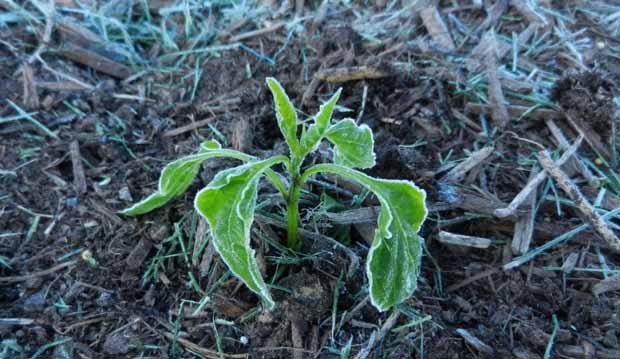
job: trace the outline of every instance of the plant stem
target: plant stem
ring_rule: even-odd
[[[299,200],[301,189],[301,185],[299,182],[299,177],[295,176],[292,180],[287,203],[287,221],[288,247],[294,251],[298,251],[300,246],[298,235],[299,206]]]

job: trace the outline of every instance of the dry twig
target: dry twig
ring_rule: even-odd
[[[575,203],[586,221],[591,223],[593,227],[614,250],[620,252],[620,240],[583,195],[579,189],[551,158],[547,150],[543,150],[538,153],[538,157],[539,161],[547,173],[554,178],[559,185]]]

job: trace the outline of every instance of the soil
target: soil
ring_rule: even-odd
[[[427,192],[431,213],[422,230],[426,245],[418,290],[399,308],[400,318],[371,349],[370,358],[543,358],[547,349],[557,358],[620,358],[620,288],[598,294],[592,289],[618,273],[620,257],[590,228],[509,271],[502,267],[520,255],[511,251],[516,218],[527,215],[523,205],[512,218],[495,218],[491,210],[507,205],[527,183],[539,148],[560,149],[538,111],[512,117],[506,128],[495,128],[491,114],[471,110],[481,92],[463,64],[483,33],[480,28],[453,53],[419,44],[430,39],[420,18],[397,17],[400,25],[418,29],[420,36],[401,31],[374,41],[358,26],[360,13],[340,5],[328,5],[323,22],[303,21],[291,32],[284,28],[244,40],[253,51],[238,46],[209,57],[187,56],[180,66],[160,62],[163,43],[142,48],[142,56],[154,66],[132,80],[121,80],[59,55],[54,42],[30,66],[36,80],[35,93],[26,91],[24,65],[41,38],[27,34],[24,23],[0,26],[0,119],[17,115],[11,101],[57,135],[55,139],[30,120],[0,121],[0,292],[0,358],[192,358],[196,357],[321,358],[354,357],[372,342],[392,313],[376,311],[368,301],[364,262],[372,226],[333,224],[317,211],[322,194],[336,200],[332,212],[377,204],[371,195],[360,203],[358,188],[325,176],[310,185],[301,206],[306,230],[318,235],[314,242],[305,241],[303,255],[288,264],[278,243],[285,244],[286,232],[266,219],[283,216],[283,205],[269,185],[261,187],[259,213],[251,236],[261,269],[274,282],[277,310],[263,310],[257,297],[231,275],[209,245],[195,244],[207,231],[193,210],[193,196],[220,170],[236,163],[228,160],[207,161],[188,192],[165,207],[133,219],[117,213],[155,190],[160,169],[169,161],[196,151],[202,141],[210,138],[260,157],[287,152],[275,120],[265,76],[277,77],[304,115],[311,115],[339,86],[344,88],[336,118],[357,117],[374,130],[377,165],[367,173],[381,177],[413,180]],[[546,108],[571,142],[579,135],[565,114],[597,136],[594,144],[580,146],[579,156],[601,170],[599,188],[594,188],[578,174],[570,173],[592,203],[601,189],[607,190],[597,208],[610,211],[620,204],[620,166],[617,157],[620,122],[616,42],[600,35],[605,30],[575,21],[570,31],[584,29],[592,45],[603,41],[609,46],[584,57],[583,69],[558,54],[572,54],[565,48],[531,53],[528,59],[555,80],[546,89],[535,88],[526,94],[549,96]],[[584,223],[580,213],[550,181],[539,187],[532,250]],[[389,73],[381,78],[332,83],[311,80],[320,70],[369,66]],[[495,146],[491,156],[454,183],[441,180],[455,165],[483,146]],[[449,245],[439,240],[439,231],[493,239],[488,249]],[[442,17],[459,16],[462,26],[479,26],[487,17],[484,9],[447,10],[452,2],[440,3]],[[528,25],[513,6],[507,8],[499,32],[520,34]],[[46,66],[95,86],[88,90],[66,89],[72,82],[49,71]],[[531,105],[523,96],[510,96],[508,109]],[[209,118],[209,123],[171,136],[171,131]],[[380,16],[394,10],[376,4],[365,17]],[[322,147],[308,162],[328,161],[330,152]],[[252,21],[233,31],[238,34],[257,29]],[[306,3],[305,14],[319,14],[319,5]],[[325,235],[343,242],[350,250],[332,244]],[[43,82],[61,82],[63,89],[42,86]],[[413,65],[412,71],[399,70],[404,62]],[[549,56],[558,56],[558,63],[550,64]]]

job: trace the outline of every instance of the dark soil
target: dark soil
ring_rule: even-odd
[[[334,225],[316,210],[323,193],[339,202],[333,212],[377,204],[371,196],[360,204],[357,188],[325,176],[312,183],[302,203],[306,230],[339,240],[350,248],[348,252],[322,237],[304,244],[304,254],[290,263],[278,243],[285,244],[285,232],[267,219],[283,217],[283,206],[267,184],[261,190],[259,215],[253,229],[253,244],[266,277],[273,279],[277,310],[263,310],[257,297],[230,275],[211,247],[193,246],[207,231],[193,212],[193,197],[218,171],[235,163],[227,160],[208,161],[188,192],[165,207],[134,219],[116,213],[155,190],[160,169],[171,160],[196,151],[203,140],[211,138],[260,157],[286,152],[265,82],[267,75],[276,77],[300,107],[306,91],[316,85],[300,110],[310,116],[339,86],[344,88],[336,118],[357,117],[374,130],[377,166],[367,172],[378,177],[411,179],[427,191],[430,215],[422,231],[427,244],[418,291],[400,307],[398,323],[373,347],[371,358],[542,358],[549,349],[553,358],[620,358],[620,294],[617,287],[596,295],[593,287],[620,273],[620,257],[590,228],[509,271],[502,267],[521,255],[510,250],[517,219],[529,211],[523,205],[513,217],[495,218],[492,210],[506,206],[526,184],[541,146],[553,151],[559,148],[544,121],[553,118],[572,144],[578,133],[569,117],[593,135],[579,149],[579,157],[598,169],[599,189],[574,172],[570,174],[591,202],[605,189],[597,206],[601,213],[620,207],[620,168],[617,156],[620,121],[616,42],[599,35],[607,30],[577,22],[569,26],[572,33],[583,28],[595,54],[584,56],[583,69],[559,55],[572,53],[560,45],[519,55],[544,74],[537,80],[518,78],[529,90],[521,96],[503,81],[507,109],[533,108],[522,116],[512,116],[506,128],[496,128],[490,110],[472,110],[472,105],[488,106],[485,69],[471,70],[464,64],[486,30],[482,26],[490,9],[451,9],[455,2],[440,3],[444,20],[450,15],[460,20],[448,22],[453,35],[463,46],[449,53],[435,46],[418,16],[394,15],[394,21],[379,21],[396,10],[384,7],[329,5],[323,22],[301,21],[292,33],[286,28],[243,40],[252,51],[239,47],[202,57],[193,54],[170,64],[164,61],[162,43],[140,44],[146,72],[126,82],[59,55],[54,41],[32,65],[36,92],[27,94],[23,66],[43,35],[26,32],[27,23],[0,24],[0,267],[0,358],[165,358],[222,357],[283,358],[336,358],[361,353],[392,313],[379,313],[368,301],[364,262],[368,247],[369,224]],[[551,180],[538,187],[532,250],[584,223],[579,211]],[[311,80],[322,69],[369,66],[389,73],[382,78],[331,83]],[[443,181],[447,173],[476,150],[493,145],[493,154],[456,182]],[[495,25],[501,35],[521,34],[529,24],[511,5]],[[492,245],[483,249],[445,244],[438,239],[441,231],[492,239]],[[27,119],[2,121],[18,114],[9,99],[58,136],[54,138]],[[68,89],[71,81],[47,70],[46,66],[95,86],[86,90]],[[582,20],[574,4],[554,4],[554,11]],[[238,34],[267,26],[256,19],[233,31]],[[170,131],[211,118],[211,122],[172,136]],[[309,161],[321,162],[331,158],[322,148]],[[308,2],[303,14],[319,14],[318,5]],[[84,193],[75,161],[76,154],[85,175]],[[367,29],[360,25],[361,10],[369,11]],[[457,24],[477,29],[466,37]],[[292,21],[288,13],[275,15],[275,21]],[[596,51],[596,42],[604,42],[613,48]],[[501,62],[508,68],[513,65],[510,53]],[[75,20],[96,31],[85,19],[76,15]],[[77,141],[80,153],[71,153],[71,143]],[[542,107],[530,98],[546,98]],[[552,115],[540,115],[539,106]],[[544,11],[550,21],[560,21]],[[471,79],[481,75],[483,84]]]

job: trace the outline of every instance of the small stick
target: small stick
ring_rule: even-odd
[[[0,277],[0,283],[11,283],[25,281],[34,278],[38,277],[42,277],[68,267],[75,265],[79,261],[75,260],[71,260],[73,261],[64,262],[57,265],[48,269],[21,276],[16,276]]]
[[[474,282],[478,280],[482,279],[499,272],[499,268],[494,267],[469,277],[462,281],[451,286],[447,287],[445,292],[448,293],[453,292]]]
[[[125,79],[132,75],[132,70],[128,67],[124,65],[90,50],[69,42],[65,42],[59,50],[58,54],[65,58],[111,76],[121,79]]]
[[[452,169],[445,175],[441,178],[440,182],[447,183],[455,183],[460,181],[468,172],[486,159],[494,150],[494,146],[488,146],[474,152],[464,161]]]
[[[551,158],[547,150],[543,150],[538,153],[538,160],[544,168],[546,172],[556,180],[558,184],[576,204],[579,209],[587,221],[591,223],[593,227],[614,250],[620,252],[620,240],[583,195],[579,189]]]
[[[230,43],[238,42],[244,40],[276,31],[281,28],[287,24],[285,22],[281,22],[270,26],[265,28],[254,30],[230,37],[228,41]]]
[[[70,143],[70,154],[72,165],[73,171],[74,183],[76,190],[77,194],[83,194],[87,192],[87,183],[79,147],[79,143],[76,139]]]
[[[547,177],[547,173],[545,171],[541,171],[518,193],[507,207],[496,209],[494,213],[496,217],[503,218],[513,215],[521,204],[529,197],[530,193],[536,189]],[[580,136],[573,145],[569,147],[555,164],[558,167],[563,165],[576,151],[580,145],[584,136]]]
[[[206,119],[190,123],[190,124],[180,127],[166,132],[161,136],[164,137],[171,137],[176,136],[180,134],[194,130],[207,125],[211,123],[215,118],[216,117],[211,117]]]
[[[440,231],[438,235],[439,241],[443,243],[462,246],[485,249],[491,245],[491,240],[487,238],[478,237],[456,234],[444,231]]]
[[[378,331],[374,331],[371,336],[369,340],[367,345],[358,353],[355,359],[364,359],[368,357],[371,353],[377,343],[381,341],[392,328],[396,323],[400,315],[399,311],[394,309],[386,321],[383,325]]]

